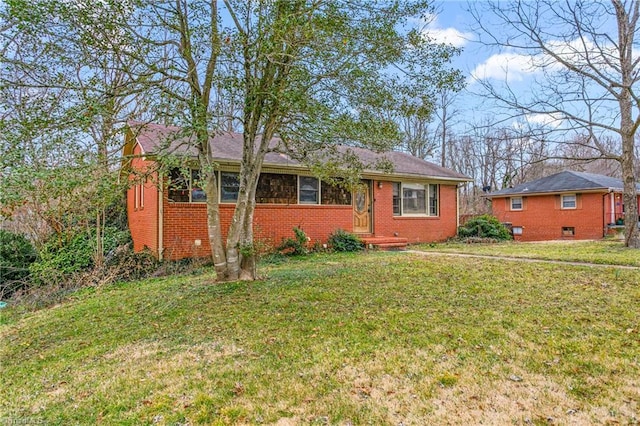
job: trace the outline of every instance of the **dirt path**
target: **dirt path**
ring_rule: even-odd
[[[636,266],[594,263],[569,261],[552,260],[532,258],[514,257],[505,256],[461,253],[409,250],[405,251],[413,254],[424,255],[443,256],[475,258],[492,259],[521,262],[536,263],[543,263],[564,265],[592,267],[613,268],[631,270],[640,270],[640,267]]]

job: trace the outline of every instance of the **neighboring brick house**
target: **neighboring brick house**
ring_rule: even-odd
[[[308,168],[284,154],[272,152],[266,155],[257,190],[254,223],[255,239],[277,245],[285,237],[293,237],[293,227],[300,227],[313,242],[325,243],[330,234],[339,228],[382,243],[393,244],[398,241],[411,243],[440,241],[456,235],[458,223],[458,185],[471,179],[453,171],[400,152],[380,154],[362,148],[347,148],[369,165],[384,157],[392,163],[394,172],[365,171],[362,175],[365,190],[353,194],[343,188],[330,185],[314,177]],[[127,194],[128,220],[136,252],[147,248],[162,258],[176,259],[209,255],[210,251],[207,230],[206,206],[203,191],[197,187],[198,170],[193,169],[188,177],[176,169],[170,172],[170,179],[153,171],[145,182],[132,185]],[[179,134],[180,128],[149,124],[130,124],[124,150],[124,158],[131,160],[126,170],[151,171],[157,169],[158,151],[169,151],[176,155],[193,156],[193,150]],[[210,140],[218,170],[221,221],[225,239],[235,206],[243,135],[234,133],[221,133]]]
[[[493,214],[502,222],[510,225],[515,239],[523,241],[535,241],[565,239],[598,239],[602,238],[625,219],[622,194],[623,190],[623,183],[620,179],[594,174],[570,171],[565,171],[488,194],[487,198],[491,199]]]

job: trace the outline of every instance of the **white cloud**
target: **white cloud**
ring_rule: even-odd
[[[529,124],[555,128],[560,128],[565,121],[563,115],[559,113],[551,113],[547,114],[532,114],[525,116],[526,120]]]
[[[509,82],[523,81],[526,76],[541,72],[543,68],[550,72],[565,70],[564,66],[549,54],[525,55],[510,52],[493,55],[475,67],[471,74],[474,79],[497,79]],[[598,45],[591,41],[578,38],[570,41],[556,40],[550,40],[546,44],[549,50],[560,59],[579,68],[597,68],[599,72],[610,74],[616,79],[617,71],[609,62],[615,64],[619,57],[619,53],[615,46],[605,43]],[[634,56],[639,52],[634,51]]]
[[[427,37],[437,43],[451,44],[455,47],[462,47],[468,43],[471,38],[471,34],[462,32],[455,28],[451,27],[446,29],[438,28],[426,28],[423,32]]]
[[[503,53],[493,55],[482,63],[476,66],[470,75],[475,79],[483,80],[486,79],[498,79],[505,80],[509,82],[522,81],[526,75],[532,74],[538,71],[534,66],[535,62],[531,56],[512,53]]]
[[[469,41],[473,40],[473,34],[461,31],[454,27],[442,28],[440,26],[436,15],[428,15],[417,23],[423,26],[422,34],[430,40],[437,43],[449,44],[459,48],[465,46]]]

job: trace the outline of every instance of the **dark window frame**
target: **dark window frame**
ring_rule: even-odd
[[[320,181],[318,178],[311,176],[306,176],[298,175],[298,204],[307,205],[319,205],[321,200],[320,193]],[[307,188],[303,189],[303,185],[304,185],[313,183],[311,182],[315,182],[315,188],[311,185]],[[304,197],[303,196],[303,191],[305,192]],[[306,182],[303,184],[303,179]],[[312,196],[313,193],[316,196]]]
[[[202,203],[206,202],[206,195],[200,185],[196,185],[199,181],[199,169],[189,169],[189,175],[187,176],[182,172],[185,170],[178,168],[174,168],[169,171],[169,178],[168,193],[167,195],[170,202],[177,203]],[[194,191],[198,194],[194,198]]]

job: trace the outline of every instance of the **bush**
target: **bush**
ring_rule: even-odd
[[[502,241],[512,239],[511,235],[507,227],[500,223],[496,217],[489,215],[482,215],[471,219],[458,228],[458,234],[460,238],[485,238]]]
[[[150,250],[146,250],[136,253],[132,250],[131,243],[117,247],[105,260],[105,266],[102,273],[104,282],[127,281],[139,280],[150,276],[157,272],[160,266],[160,262],[154,254]]]
[[[329,237],[328,242],[330,247],[334,250],[340,252],[351,252],[360,251],[364,249],[364,244],[361,239],[357,236],[353,234],[348,233],[341,229],[339,229],[332,233]]]
[[[35,250],[27,238],[22,235],[9,232],[10,231],[0,230],[0,299],[10,298],[15,292],[24,288],[28,285],[30,273],[29,270],[30,265],[38,258]]]
[[[40,252],[40,259],[31,265],[30,269],[35,284],[44,285],[61,281],[78,272],[88,270],[95,266],[96,235],[94,229],[89,232],[84,232],[74,235],[55,236],[44,244]],[[107,256],[117,248],[130,242],[130,235],[128,231],[124,231],[111,227],[105,227],[104,232],[104,252]]]
[[[278,251],[284,254],[297,255],[302,255],[310,253],[307,246],[309,240],[305,232],[301,229],[295,226],[293,229],[295,237],[293,238],[283,238],[282,242],[277,248]]]

